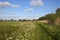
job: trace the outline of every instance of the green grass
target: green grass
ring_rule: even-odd
[[[40,23],[36,21],[19,21],[17,22],[0,22],[0,40],[6,40],[10,38],[11,36],[12,38],[12,40],[18,40],[16,39],[23,40],[60,40],[60,26],[57,26],[48,24]]]
[[[60,40],[60,26],[48,25],[50,24],[38,23],[37,21],[36,25],[37,23],[36,34],[36,39],[39,40]]]

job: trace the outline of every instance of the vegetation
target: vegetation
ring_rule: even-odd
[[[49,24],[37,23],[37,27],[38,26],[36,30],[36,33],[37,37],[35,37],[39,40],[60,40],[60,27],[58,26],[49,25]],[[40,30],[40,31],[39,32],[39,30]]]
[[[0,22],[0,40],[5,40],[9,39],[14,40],[60,40],[60,26],[56,26],[48,24],[40,23],[36,21],[32,22],[34,21],[22,21],[18,22]]]
[[[59,7],[56,11],[56,14],[59,18],[60,16],[60,9]]]
[[[54,23],[57,17],[58,18],[59,17],[60,19],[60,9],[59,7],[56,11],[56,13],[51,13],[39,18],[38,20],[49,20],[50,25],[51,24],[55,24]]]

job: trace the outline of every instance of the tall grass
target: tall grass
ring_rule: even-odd
[[[35,22],[31,21],[23,21],[19,22],[0,22],[0,40],[8,40],[6,39],[10,40],[8,39],[15,40],[60,40],[60,26],[56,26],[48,24],[41,23],[34,21]]]
[[[37,23],[36,33],[37,37],[36,35],[36,39],[41,40],[60,40],[60,25],[59,27],[57,26],[52,25],[43,23],[38,23],[37,21],[36,25]],[[39,30],[40,30],[40,31],[39,32]]]

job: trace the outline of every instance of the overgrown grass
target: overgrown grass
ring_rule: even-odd
[[[17,22],[0,22],[0,40],[6,40],[10,38],[11,36],[12,40],[60,40],[60,26],[51,25],[49,24],[41,23],[34,21],[21,21]]]
[[[56,26],[48,24],[36,22],[35,24],[37,24],[36,33],[36,39],[39,40],[60,40],[60,26]]]

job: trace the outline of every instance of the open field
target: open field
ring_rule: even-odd
[[[60,26],[56,26],[48,24],[42,23],[35,21],[19,21],[17,22],[0,22],[0,40],[60,40]]]

